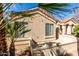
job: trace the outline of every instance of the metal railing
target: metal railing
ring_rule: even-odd
[[[59,44],[60,43],[52,42],[52,46],[48,45],[48,43],[44,43],[44,44],[39,44],[35,48],[32,48],[32,53],[33,55],[36,55],[36,54],[41,56],[41,53],[42,53],[42,57],[44,55],[44,52],[42,51],[49,50],[48,52],[50,52],[51,53],[51,56],[57,56],[58,55],[56,51],[56,50],[61,48],[62,50],[60,52],[64,55],[68,52],[62,48],[62,46],[70,45],[70,44],[73,44],[77,42],[68,43],[68,44]],[[42,47],[44,44],[47,44],[48,45],[48,47]],[[50,42],[49,42],[50,43]],[[59,44],[59,45],[58,44]]]

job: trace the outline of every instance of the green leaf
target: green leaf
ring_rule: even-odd
[[[25,30],[23,31],[22,31],[20,35],[22,35],[32,30]]]

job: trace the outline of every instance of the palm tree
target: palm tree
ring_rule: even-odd
[[[7,55],[4,53],[7,53],[7,49],[6,40],[5,36],[6,38],[6,34],[5,27],[1,28],[0,29],[0,55],[4,55],[2,54]],[[0,3],[0,26],[2,26],[4,24],[3,17],[4,19],[3,15],[6,11],[12,4],[8,4],[4,5],[5,4]]]
[[[19,24],[19,22],[16,22],[13,24],[8,23],[6,28],[8,36],[9,36],[11,42],[9,50],[11,56],[14,56],[15,54],[15,48],[14,41],[15,43],[16,32],[17,34],[18,35],[17,31],[18,33],[19,31],[19,36],[20,36],[27,32],[31,31],[27,29],[28,30],[22,30],[26,28],[27,27],[23,27],[25,26]],[[26,24],[27,24],[27,23],[26,22]]]
[[[8,36],[10,39],[11,43],[9,48],[10,56],[15,56],[15,44],[14,44],[16,40],[15,38],[17,38],[26,33],[30,31],[30,29],[25,29],[28,27],[24,26],[26,24],[27,26],[28,22],[18,22],[17,19],[19,18],[16,18],[17,16],[21,15],[20,19],[21,18],[26,17],[30,17],[36,13],[28,14],[20,12],[15,12],[17,13],[13,12],[12,15],[14,17],[15,15],[15,18],[13,18],[10,19],[15,23],[10,23],[11,21],[8,23],[7,24],[6,29]]]
[[[54,15],[61,18],[64,16],[65,16],[67,15],[63,12],[69,13],[73,11],[72,10],[65,8],[71,5],[67,4],[68,3],[39,3],[38,7],[41,8]]]

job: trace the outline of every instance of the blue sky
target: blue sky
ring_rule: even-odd
[[[16,3],[12,8],[11,6],[10,11],[14,11],[18,12],[19,11],[25,10],[39,6],[38,5],[38,3]],[[69,6],[65,8],[71,9],[75,7],[78,7],[79,5],[78,3],[70,3],[70,6]],[[63,17],[66,18],[70,17],[74,15],[73,13],[67,14],[69,13],[64,13],[67,15]],[[59,18],[58,17],[58,19],[59,19]]]
[[[17,11],[15,12],[25,10],[39,6],[38,5],[38,3],[17,3],[9,10],[13,11]]]

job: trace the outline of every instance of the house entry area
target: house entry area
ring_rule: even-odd
[[[74,24],[69,25],[71,24],[67,24],[65,25],[60,25],[60,28],[61,34],[72,34],[73,32],[73,30]]]

